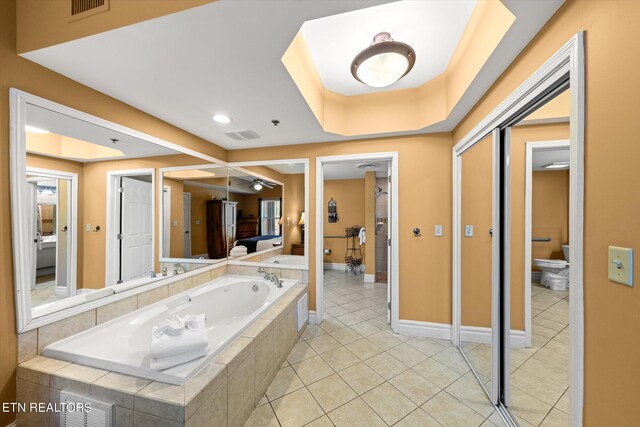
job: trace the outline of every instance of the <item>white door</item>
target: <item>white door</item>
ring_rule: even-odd
[[[163,195],[162,204],[163,212],[162,227],[163,231],[162,244],[162,258],[170,258],[170,244],[171,222],[171,196],[170,187],[163,187]]]
[[[121,211],[122,230],[121,249],[121,280],[126,281],[140,276],[144,273],[153,269],[152,248],[152,195],[153,189],[151,183],[126,177],[121,177],[121,185],[123,189]]]
[[[186,192],[183,195],[183,225],[184,247],[184,257],[187,258],[191,257],[191,235],[190,231],[191,225],[191,194]]]
[[[29,252],[30,260],[29,266],[32,266],[29,281],[31,290],[34,290],[36,286],[37,255],[38,246],[42,243],[40,242],[41,236],[37,227],[38,216],[37,212],[38,208],[37,203],[37,181],[30,181],[29,184],[29,203],[30,208],[28,212],[29,216],[29,234],[33,243]]]

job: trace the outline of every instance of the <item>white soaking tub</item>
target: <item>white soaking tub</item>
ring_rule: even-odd
[[[42,352],[43,356],[64,360],[102,369],[181,386],[222,350],[288,290],[298,282],[294,280],[284,280],[282,289],[263,279],[247,276],[225,276],[217,279],[102,324],[47,346]],[[209,340],[209,351],[208,355],[187,363],[161,371],[152,370],[149,365],[149,353],[152,326],[174,315],[196,314],[205,313]]]
[[[305,257],[297,255],[279,255],[266,259],[260,262],[268,263],[286,265],[298,265],[302,266],[305,262]]]

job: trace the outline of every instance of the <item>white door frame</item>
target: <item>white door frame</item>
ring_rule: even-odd
[[[168,249],[170,250],[170,226],[171,220],[170,216],[171,208],[171,186],[162,186],[162,197],[160,201],[162,205],[161,234],[161,239],[162,241],[160,249],[160,258],[168,258],[171,255],[169,254],[165,257],[163,252]],[[168,203],[164,202],[168,201]]]
[[[115,252],[118,246],[118,242],[117,235],[119,214],[118,210],[119,178],[124,177],[150,175],[152,187],[152,205],[151,209],[152,243],[151,249],[152,265],[155,265],[155,219],[156,193],[155,168],[147,168],[145,169],[117,170],[107,171],[106,224],[105,230],[99,230],[105,233],[106,246],[105,261],[105,286],[111,286],[117,283],[118,262],[119,260]],[[91,229],[95,229],[93,225]]]
[[[460,205],[460,179],[459,156],[466,150],[509,120],[517,113],[563,81],[569,78],[570,96],[570,240],[572,249],[570,255],[571,296],[570,304],[570,422],[572,426],[582,426],[584,394],[584,307],[583,284],[583,256],[584,160],[584,114],[585,94],[584,71],[584,33],[580,32],[573,37],[540,68],[464,137],[453,149],[453,239],[452,340],[455,345],[459,345],[460,329]],[[497,382],[499,372],[493,372],[493,383]],[[508,201],[505,207],[507,221],[509,213]],[[509,310],[507,305],[504,315],[508,318]],[[497,353],[499,349],[494,347],[493,352]],[[506,253],[509,250],[507,239]]]
[[[391,178],[390,189],[392,218],[390,218],[391,224],[388,228],[391,240],[391,265],[391,274],[388,279],[391,290],[391,328],[395,334],[399,332],[399,229],[398,221],[399,203],[398,182],[399,156],[397,152],[389,152],[343,155],[316,157],[316,186],[315,221],[316,229],[315,233],[316,303],[315,320],[316,324],[320,324],[324,318],[323,295],[323,281],[324,277],[323,266],[324,262],[323,255],[324,217],[324,164],[345,161],[365,161],[386,160],[391,162]]]
[[[185,239],[184,234],[188,235],[188,246],[184,245],[183,250],[183,258],[190,258],[192,254],[191,247],[191,193],[183,191],[182,197],[183,203],[182,207],[183,215],[183,243]],[[188,198],[188,206],[189,218],[185,221],[184,214],[185,207],[184,204],[185,198]],[[187,233],[184,232],[185,228],[189,231]],[[185,256],[185,252],[189,254]]]
[[[551,149],[570,148],[570,140],[552,140],[546,141],[527,142],[525,146],[525,227],[524,243],[525,245],[524,260],[524,300],[525,330],[525,347],[532,347],[532,312],[531,307],[532,301],[531,286],[532,274],[531,270],[532,238],[532,211],[533,205],[532,201],[533,153],[536,151],[545,151]]]
[[[77,286],[77,251],[78,221],[78,174],[74,173],[48,169],[31,167],[26,167],[26,173],[33,173],[38,175],[55,179],[66,179],[71,181],[71,228],[68,240],[71,242],[71,250],[68,254],[67,258],[67,272],[68,282],[66,292],[68,297],[76,294]],[[57,261],[58,246],[56,243],[56,265]],[[56,216],[60,215],[58,207],[56,210]],[[56,266],[56,280],[57,278],[57,264]],[[56,221],[56,227],[60,222]],[[59,230],[56,230],[56,235],[58,234]]]

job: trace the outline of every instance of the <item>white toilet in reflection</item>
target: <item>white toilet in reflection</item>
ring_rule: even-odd
[[[542,270],[541,284],[550,289],[559,291],[568,289],[569,285],[569,245],[562,245],[564,260],[554,259],[534,259],[534,265]]]

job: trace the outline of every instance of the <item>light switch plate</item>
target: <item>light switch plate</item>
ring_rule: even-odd
[[[196,219],[195,222],[196,225],[200,225],[200,220],[198,219]]]
[[[178,222],[177,220],[173,220],[172,225],[174,226],[172,227],[176,227],[178,226]]]
[[[434,233],[436,237],[442,237],[443,235],[443,226],[441,225],[435,225]]]
[[[474,234],[473,227],[474,229],[473,225],[465,225],[465,237],[473,237],[473,232]]]
[[[633,287],[633,249],[609,246],[608,253],[608,277],[611,281]]]
[[[87,222],[85,230],[88,232],[92,231],[91,230],[91,225],[88,223]]]

